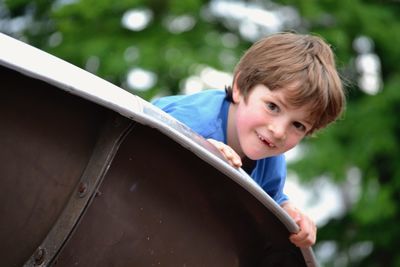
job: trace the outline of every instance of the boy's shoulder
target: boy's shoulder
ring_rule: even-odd
[[[200,108],[207,106],[213,105],[213,103],[217,103],[221,102],[225,97],[225,93],[223,90],[213,89],[210,89],[191,94],[185,95],[175,95],[163,97],[155,100],[151,103],[163,109],[175,107],[190,106],[197,106]]]
[[[156,106],[185,124],[204,137],[210,138],[217,132],[222,132],[221,126],[222,127],[219,117],[220,117],[221,108],[225,98],[225,91],[223,90],[210,89],[201,92],[188,95],[178,95],[163,97],[151,102]],[[222,134],[218,134],[219,137]]]

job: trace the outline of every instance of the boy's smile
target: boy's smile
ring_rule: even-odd
[[[254,87],[249,94],[246,100],[236,87],[233,88],[233,97],[234,103],[230,104],[228,119],[228,145],[232,147],[243,159],[244,155],[253,160],[269,157],[284,153],[298,144],[311,128],[312,125],[307,121],[309,113],[307,107],[295,108],[290,107],[285,101],[285,88],[272,91],[264,85],[260,84]]]

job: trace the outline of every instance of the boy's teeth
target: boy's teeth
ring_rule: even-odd
[[[257,134],[260,140],[267,144],[269,147],[273,148],[274,146],[274,145],[265,140],[263,137],[258,134]]]

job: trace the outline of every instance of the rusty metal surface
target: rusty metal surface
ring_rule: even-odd
[[[107,94],[88,96],[90,90],[81,93],[79,82],[62,84],[45,71],[36,69],[22,59],[16,63],[4,61],[0,50],[0,78],[4,87],[0,101],[0,215],[0,254],[2,266],[73,266],[317,266],[311,249],[300,250],[289,242],[288,235],[297,225],[250,180],[232,168],[212,153],[206,141],[152,108],[142,101],[132,98],[130,103],[139,104],[130,109],[125,97],[120,103],[112,99],[107,100]],[[110,117],[123,122],[119,130],[106,132]],[[88,82],[97,81],[96,86],[104,86],[89,74]],[[64,74],[72,78],[67,67],[61,64]],[[115,90],[106,84],[102,89]],[[27,54],[36,53],[28,47]],[[48,58],[42,53],[44,63]],[[130,124],[135,126],[127,131]],[[84,72],[78,77],[86,77]]]

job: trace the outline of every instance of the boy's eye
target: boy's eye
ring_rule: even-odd
[[[306,130],[306,128],[302,123],[298,122],[294,122],[293,124],[295,128],[301,131],[305,132]]]
[[[267,107],[270,111],[277,112],[279,111],[279,108],[275,103],[269,102],[267,103]]]

